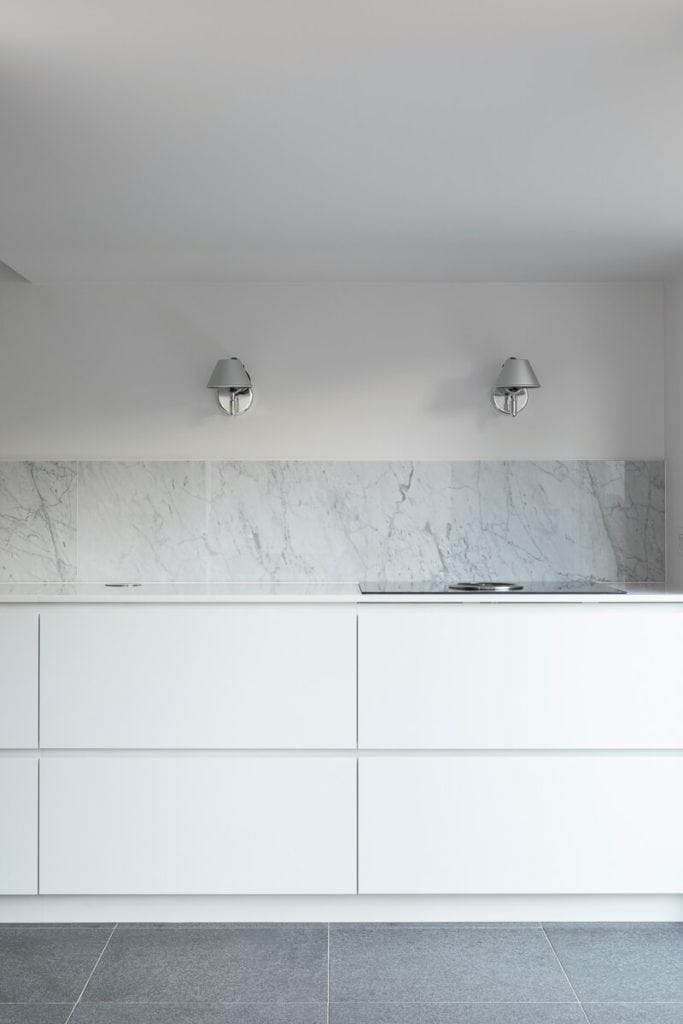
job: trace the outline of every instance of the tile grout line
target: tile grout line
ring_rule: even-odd
[[[560,968],[562,973],[570,987],[583,1016],[588,1024],[591,1024],[585,1010],[563,965],[546,931],[545,927],[541,922],[541,930]]]
[[[582,1006],[572,1001],[544,1000],[523,1001],[515,1000],[433,1000],[425,1001],[404,1000],[397,1004],[390,1001],[377,1004],[371,1003],[367,1005],[395,1006],[466,1007],[505,1006],[526,1008],[540,1006]],[[194,1008],[212,1007],[221,1009],[239,1007],[246,1005],[277,1006],[319,1006],[319,1001],[299,1001],[292,1003],[274,1003],[270,1001],[234,1001],[224,1002],[202,1002],[189,1004]],[[588,1005],[650,1007],[665,1006],[683,1006],[683,1002],[679,1000],[638,1001],[628,1000],[608,1001],[589,1001]],[[186,1004],[182,1003],[154,1000],[135,1000],[122,1002],[118,1000],[111,1002],[95,1003],[95,1005],[120,1006],[142,1006],[181,1007],[185,1008]],[[48,1002],[34,1003],[0,1001],[0,1007],[15,1006],[46,1007],[68,1005],[63,1003]],[[358,1005],[357,1000],[346,1005]],[[361,1004],[365,1005],[362,999]]]
[[[426,1004],[424,1001],[404,1000],[397,1004],[392,1002],[372,1003],[367,1004],[360,1000],[361,1005],[436,1007],[473,1007],[502,1006],[520,1008],[552,1006],[570,1007],[577,1006],[583,1010],[582,1004],[572,1001],[544,1000],[523,1001],[515,1000],[429,1000]],[[272,1007],[277,1006],[320,1006],[319,1001],[299,1001],[292,1003],[280,1003],[267,1001],[254,1001],[202,1002],[190,1004],[192,1008],[204,1008],[208,1007],[222,1009],[255,1005]],[[586,1005],[615,1006],[655,1007],[662,1006],[683,1006],[682,1000],[656,1001],[601,1001],[589,1001]],[[137,1006],[148,1007],[152,1006],[185,1008],[186,1004],[182,1003],[154,1000],[138,1000],[121,1002],[117,1000],[110,1003],[95,1002],[94,1005],[118,1006],[132,1007]],[[10,1002],[0,1002],[0,1007],[15,1006],[46,1007],[68,1005],[63,1003],[47,1002],[42,1003]],[[346,1005],[358,1005],[357,1000]]]
[[[113,927],[94,965],[68,1016],[63,1024],[69,1024],[73,1015],[83,996],[96,970],[99,965],[106,950],[118,926],[118,922],[116,922]]]
[[[330,924],[328,921],[327,928],[327,989],[326,1012],[326,1024],[329,1024],[330,1018]]]

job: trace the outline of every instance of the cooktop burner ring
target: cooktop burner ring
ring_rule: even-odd
[[[509,582],[499,582],[495,581],[489,582],[484,581],[478,582],[471,582],[467,581],[453,584],[449,584],[447,590],[455,592],[478,593],[507,593],[523,591],[524,588],[522,584]]]
[[[359,583],[360,593],[379,595],[415,595],[450,596],[454,598],[458,595],[482,596],[506,598],[506,597],[557,596],[623,595],[628,591],[612,584],[591,580],[529,581],[512,582],[484,581],[460,581],[449,583],[439,578],[425,581],[416,580],[390,581],[368,581]]]

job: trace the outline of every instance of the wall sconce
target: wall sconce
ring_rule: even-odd
[[[250,376],[240,359],[234,357],[218,360],[206,387],[216,390],[218,403],[228,415],[233,416],[246,412],[250,407],[253,401],[253,389]]]
[[[540,384],[530,363],[526,358],[509,357],[502,365],[501,371],[492,392],[492,401],[496,409],[502,413],[515,417],[528,404],[528,389],[539,388]]]

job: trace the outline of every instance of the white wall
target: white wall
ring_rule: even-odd
[[[579,284],[297,284],[36,285],[0,282],[0,459],[46,458],[411,459],[663,457],[664,449],[663,291],[657,283]],[[256,400],[249,414],[232,422],[219,412],[205,385],[216,358],[235,354],[243,359],[255,380]],[[530,357],[543,386],[516,422],[492,411],[488,391],[505,356]]]
[[[666,549],[667,553],[666,572],[669,585],[678,588],[683,587],[683,545],[679,545],[679,534],[683,536],[683,277],[667,285],[665,291],[666,337],[666,488],[667,509],[666,520],[667,538]]]

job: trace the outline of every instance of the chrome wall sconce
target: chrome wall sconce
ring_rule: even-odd
[[[206,387],[216,390],[218,403],[225,412],[231,416],[240,415],[249,409],[253,401],[253,388],[250,376],[241,360],[235,357],[230,357],[218,361]]]
[[[528,389],[539,388],[540,384],[530,363],[526,358],[509,357],[502,365],[501,371],[492,392],[492,402],[496,409],[504,414],[516,417],[521,410],[525,408],[528,402]]]

